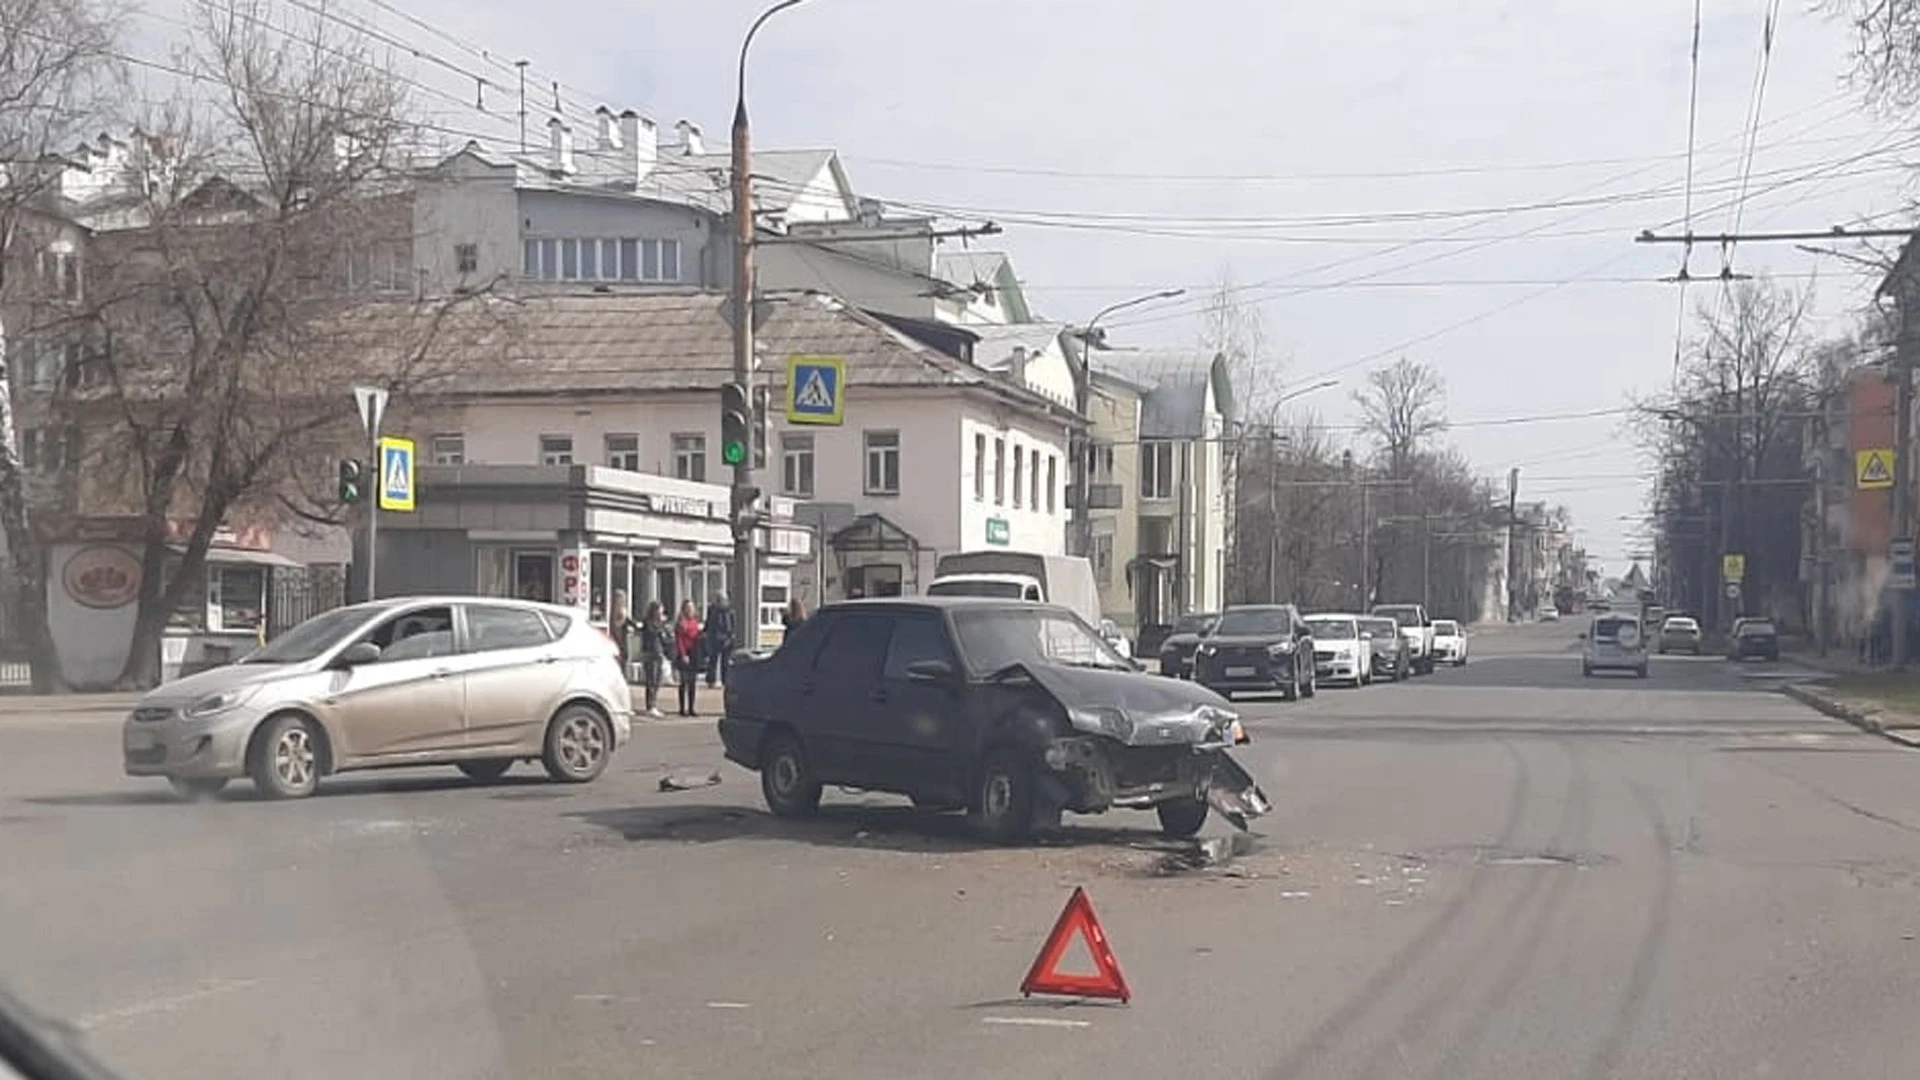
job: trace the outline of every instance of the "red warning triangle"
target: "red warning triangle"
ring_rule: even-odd
[[[1023,996],[1043,994],[1112,999],[1127,1003],[1130,999],[1130,990],[1084,889],[1076,887],[1020,987]],[[1084,941],[1097,969],[1094,975],[1064,974],[1057,967],[1076,937]]]

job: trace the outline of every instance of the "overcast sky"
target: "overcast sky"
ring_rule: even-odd
[[[1107,325],[1115,343],[1189,344],[1206,286],[1227,274],[1264,319],[1275,362],[1296,386],[1338,376],[1344,384],[1300,398],[1336,426],[1355,419],[1347,394],[1370,365],[1403,354],[1434,365],[1447,381],[1453,440],[1488,476],[1521,466],[1523,496],[1567,503],[1585,544],[1615,572],[1625,570],[1630,516],[1645,507],[1644,463],[1613,416],[1476,426],[1475,421],[1606,410],[1663,387],[1671,375],[1680,292],[1669,283],[1680,249],[1631,243],[1643,227],[1676,228],[1683,213],[1692,5],[1681,0],[1380,0],[1358,7],[1209,0],[810,0],[770,21],[755,45],[748,91],[759,146],[838,148],[862,194],[1002,222],[1007,232],[985,243],[1009,251],[1039,313],[1071,321],[1140,291],[1185,285],[1194,300],[1115,316]],[[641,108],[666,127],[685,116],[724,143],[738,41],[764,0],[458,0],[338,0],[334,6],[424,50],[416,74],[454,97],[425,99],[449,126],[477,125],[473,81],[453,69],[513,79],[461,45],[531,62],[536,87],[560,78],[570,104]],[[1783,3],[1741,222],[1747,229],[1905,223],[1904,135],[1864,114],[1844,85],[1846,29]],[[1767,0],[1708,0],[1701,44],[1694,219],[1700,232],[1731,226]],[[1803,283],[1818,274],[1821,308],[1836,328],[1872,291],[1841,264],[1774,243],[1740,248],[1736,268]],[[1717,250],[1694,255],[1695,274],[1718,271]],[[512,113],[511,95],[488,91],[489,110]],[[1714,298],[1712,283],[1691,287],[1688,306]],[[447,33],[438,37],[394,13],[419,16]]]

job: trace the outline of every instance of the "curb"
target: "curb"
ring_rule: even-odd
[[[1844,721],[1868,733],[1880,736],[1896,744],[1912,748],[1920,748],[1920,731],[1890,730],[1884,727],[1878,713],[1867,711],[1841,702],[1823,691],[1804,684],[1789,684],[1779,688],[1779,692],[1830,717]]]

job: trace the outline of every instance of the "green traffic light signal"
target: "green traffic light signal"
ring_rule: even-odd
[[[733,440],[724,443],[721,449],[721,455],[723,463],[730,466],[736,466],[745,462],[747,455],[746,446]]]
[[[751,408],[747,388],[739,383],[726,383],[721,386],[721,460],[725,465],[736,467],[746,464],[750,452],[751,426]]]
[[[362,495],[363,473],[361,463],[353,459],[344,459],[339,463],[338,478],[338,497],[343,504],[351,504],[359,501]]]

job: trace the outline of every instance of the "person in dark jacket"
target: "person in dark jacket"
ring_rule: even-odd
[[[662,715],[658,706],[658,699],[664,676],[665,663],[673,648],[672,637],[661,602],[652,601],[648,605],[638,628],[645,699],[645,714],[651,717],[658,717]]]
[[[733,612],[726,597],[722,595],[717,597],[709,604],[703,629],[703,662],[706,685],[711,689],[725,680],[737,639]]]

